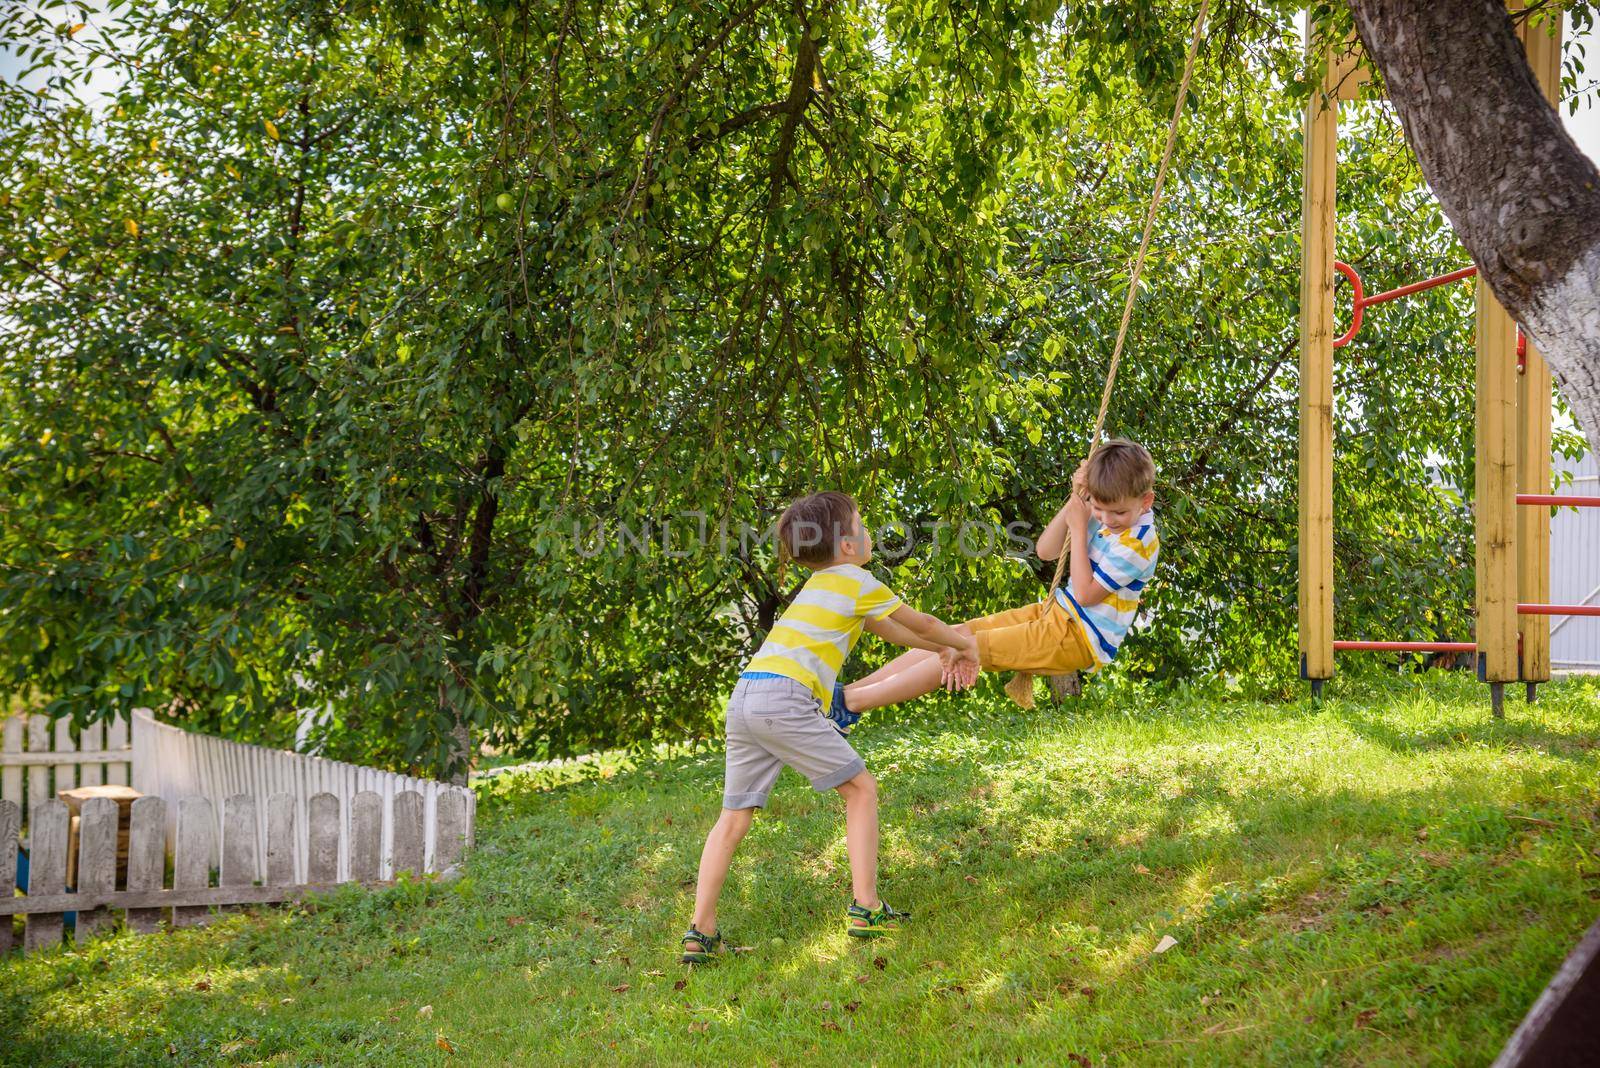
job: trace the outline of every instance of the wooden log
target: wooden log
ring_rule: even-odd
[[[339,880],[339,846],[341,835],[341,820],[339,799],[329,792],[321,792],[312,796],[308,804],[308,841],[307,882],[315,884],[333,884]]]
[[[0,726],[0,800],[15,802],[20,806],[23,801],[23,773],[20,764],[23,738],[27,716],[19,714],[8,717]]]
[[[459,863],[463,855],[469,834],[468,806],[463,790],[456,788],[446,788],[439,791],[436,803],[436,839],[434,865],[434,871],[442,872]]]
[[[1302,676],[1315,680],[1331,678],[1334,670],[1333,641],[1333,392],[1336,191],[1338,104],[1336,88],[1325,73],[1320,91],[1310,94],[1303,121],[1302,251],[1299,322],[1300,343],[1298,479],[1299,565],[1298,600],[1299,642]],[[1308,54],[1315,55],[1319,42],[1309,43]]]
[[[174,889],[188,890],[209,888],[210,884],[211,862],[215,846],[216,824],[211,803],[203,797],[186,797],[179,801],[174,867]],[[173,927],[188,927],[204,924],[209,919],[208,908],[186,906],[173,908]]]
[[[127,890],[135,892],[160,891],[164,886],[166,826],[166,803],[161,797],[142,797],[132,802],[130,820],[130,840],[127,875]],[[162,911],[158,908],[128,908],[127,925],[133,931],[146,933],[159,930]]]
[[[67,842],[69,813],[64,803],[49,798],[34,805],[29,819],[30,837],[29,894],[64,896],[67,864]],[[32,952],[61,945],[63,933],[63,908],[54,911],[32,914],[27,922],[25,937],[25,951]]]
[[[0,902],[13,899],[17,866],[18,844],[21,820],[21,810],[19,802],[13,799],[0,799]],[[0,956],[10,952],[14,945],[14,925],[10,916],[0,917]]]
[[[249,794],[236,794],[225,798],[221,860],[220,885],[232,887],[253,885],[259,878],[257,834],[256,798]]]
[[[141,795],[130,787],[119,785],[100,785],[96,786],[82,786],[58,793],[58,798],[64,802],[75,817],[81,815],[83,805],[92,798],[105,798],[114,802],[118,809],[117,877],[119,883],[125,882],[132,803]],[[76,865],[69,865],[69,885],[74,883],[71,873],[76,871]]]
[[[295,818],[296,800],[291,794],[281,792],[272,794],[267,800],[267,839],[266,844],[265,883],[270,886],[288,886],[296,883],[296,837]]]
[[[49,787],[50,770],[40,763],[29,767],[27,789],[27,821],[31,828],[33,821],[33,814],[36,808],[52,797]],[[48,717],[38,714],[28,716],[27,747],[29,754],[47,754],[50,749],[50,722]]]
[[[116,888],[117,864],[117,835],[120,812],[116,802],[108,797],[89,798],[83,805],[80,823],[76,888],[79,894],[98,894],[114,892]],[[103,907],[86,911],[80,908],[77,915],[76,938],[81,942],[110,927],[112,918]]]
[[[123,716],[117,716],[106,726],[106,747],[108,754],[120,759],[107,764],[105,771],[105,782],[110,785],[129,785],[131,776],[129,741],[129,720]]]
[[[360,791],[355,794],[351,806],[351,829],[349,842],[350,878],[355,881],[368,882],[375,881],[381,877],[382,801],[378,795],[370,791]]]
[[[425,805],[422,795],[414,790],[404,790],[394,795],[392,811],[393,839],[393,873],[397,879],[402,871],[420,877],[425,871]]]

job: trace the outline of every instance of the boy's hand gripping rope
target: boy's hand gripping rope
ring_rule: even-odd
[[[1131,272],[1120,323],[1109,364],[1090,447],[1097,445],[1103,432],[1114,383],[1121,357],[1156,215],[1162,200],[1164,183],[1176,143],[1197,54],[1211,0],[1202,0],[1195,21],[1163,153],[1144,221],[1141,240]],[[1033,674],[1018,672],[1006,686],[1007,695],[1025,708],[1033,708]],[[1061,585],[1070,555],[1070,529],[1064,538],[1050,590],[1051,597]]]

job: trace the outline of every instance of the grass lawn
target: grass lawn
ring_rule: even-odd
[[[612,1063],[1477,1064],[1488,1063],[1600,907],[1600,685],[1578,681],[1547,687],[1537,707],[1511,702],[1503,724],[1490,720],[1485,690],[1465,678],[1339,679],[1323,707],[1104,685],[1070,709],[1015,713],[992,696],[932,700],[860,727],[855,739],[882,782],[885,895],[915,912],[914,926],[893,942],[854,944],[841,930],[848,889],[840,805],[787,773],[742,850],[724,901],[723,924],[743,950],[693,974],[675,962],[702,838],[719,806],[720,750],[631,766],[600,761],[563,785],[507,776],[481,806],[479,845],[463,882],[340,895],[311,909],[233,915],[206,929],[143,938],[119,934],[77,950],[0,961],[0,1059],[9,1064],[448,1064]]]

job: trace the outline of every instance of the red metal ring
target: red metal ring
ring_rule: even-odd
[[[1358,273],[1349,265],[1336,259],[1333,264],[1334,268],[1348,280],[1353,288],[1352,320],[1348,330],[1331,344],[1333,348],[1343,347],[1351,341],[1362,326],[1365,299],[1363,283]]]

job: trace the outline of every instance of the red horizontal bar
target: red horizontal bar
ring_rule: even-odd
[[[1600,605],[1567,605],[1518,603],[1517,608],[1518,615],[1586,616],[1595,616],[1600,617]]]
[[[1475,643],[1457,642],[1376,641],[1336,641],[1331,644],[1336,651],[1384,651],[1407,652],[1475,652],[1477,647]]]
[[[1577,495],[1567,496],[1552,494],[1516,494],[1516,503],[1520,505],[1549,505],[1580,508],[1585,507],[1600,507],[1600,496],[1585,496]]]
[[[1407,296],[1411,294],[1474,276],[1477,272],[1476,266],[1470,266],[1450,273],[1426,279],[1371,296],[1361,298],[1360,303],[1364,306],[1385,302]]]

